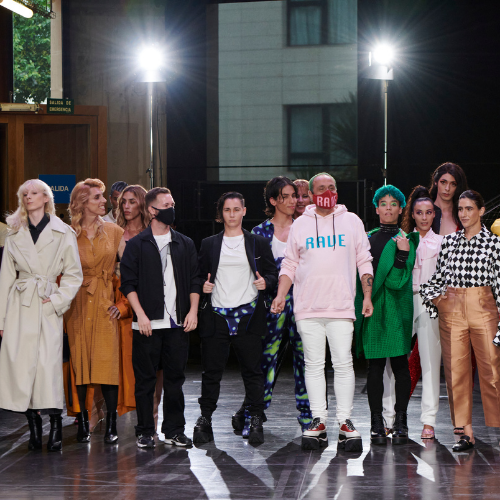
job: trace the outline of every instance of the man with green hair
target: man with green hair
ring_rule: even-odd
[[[357,351],[358,357],[362,352],[369,361],[367,389],[371,415],[371,444],[387,444],[387,436],[383,416],[384,373],[388,357],[395,377],[396,402],[394,408],[396,414],[392,436],[392,444],[404,444],[408,442],[407,411],[411,388],[411,380],[407,357],[411,348],[413,314],[412,275],[419,238],[418,231],[407,236],[398,226],[398,219],[406,203],[403,193],[398,188],[387,184],[376,191],[373,201],[380,219],[380,226],[368,233],[370,243],[374,276],[372,299],[374,311],[372,317],[364,317],[361,313],[363,296],[359,279],[356,303],[356,321],[355,326]]]

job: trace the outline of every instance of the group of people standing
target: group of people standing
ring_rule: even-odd
[[[302,448],[312,450],[327,446],[327,397],[325,371],[326,345],[328,341],[334,373],[338,446],[348,451],[362,451],[362,439],[351,418],[355,385],[352,346],[368,360],[368,398],[371,414],[371,442],[401,444],[408,442],[407,409],[413,387],[422,374],[422,439],[433,439],[439,400],[441,349],[454,431],[462,436],[453,449],[459,451],[474,447],[472,425],[473,348],[477,361],[486,425],[500,427],[500,330],[500,239],[480,224],[485,204],[478,192],[469,190],[461,167],[447,162],[434,171],[430,190],[418,185],[406,200],[402,192],[391,184],[378,189],[372,199],[381,224],[367,234],[361,220],[338,202],[337,184],[331,175],[321,172],[308,181],[279,176],[270,180],[264,190],[267,220],[249,232],[241,226],[247,209],[242,194],[228,191],[217,200],[216,220],[225,226],[220,233],[203,240],[198,254],[192,240],[175,230],[175,203],[170,189],[115,183],[109,192],[113,209],[106,215],[105,185],[97,178],[78,182],[70,197],[71,227],[56,217],[51,189],[40,180],[28,180],[18,190],[19,208],[7,218],[8,230],[0,273],[0,332],[3,338],[0,354],[0,408],[26,413],[30,431],[29,449],[42,448],[42,414],[50,415],[49,451],[62,450],[62,416],[64,392],[68,413],[77,416],[77,441],[87,444],[98,421],[103,419],[102,398],[106,406],[104,443],[118,442],[117,416],[136,408],[138,448],[155,448],[158,406],[163,388],[163,420],[161,428],[167,444],[184,447],[214,440],[212,421],[218,402],[222,377],[232,344],[239,362],[245,389],[241,404],[232,417],[232,426],[253,444],[263,443],[266,415],[287,346],[292,348],[296,406],[302,433]],[[198,329],[201,340],[202,368],[200,411],[191,440],[185,433],[183,386],[189,346],[189,332]],[[63,331],[67,334],[70,356],[63,373]],[[414,333],[419,337],[408,362]]]

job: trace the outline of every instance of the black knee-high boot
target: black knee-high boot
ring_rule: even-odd
[[[106,422],[106,429],[104,437],[104,442],[108,444],[113,444],[118,441],[117,426],[117,413],[118,391],[118,386],[116,385],[101,384],[101,388],[106,404],[107,409]]]
[[[54,452],[62,450],[62,418],[61,414],[50,414],[50,426],[49,439],[47,445],[48,451],[54,451]]]
[[[30,437],[28,446],[29,450],[34,450],[42,448],[42,419],[36,410],[28,409],[25,414],[27,418],[30,431]]]

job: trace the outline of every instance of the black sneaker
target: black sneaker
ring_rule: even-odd
[[[303,431],[302,435],[302,439],[301,446],[303,450],[317,450],[328,446],[328,440],[326,428],[325,422],[324,424],[319,417],[315,417],[307,429]]]
[[[168,444],[181,447],[188,447],[192,446],[192,442],[184,433],[180,433],[170,438],[165,437],[165,441],[164,439],[165,444]]]
[[[408,437],[407,416],[407,412],[403,411],[397,411],[396,414],[393,428],[392,437],[392,445],[407,444],[408,442]]]
[[[263,422],[263,416],[252,416],[250,422],[250,426],[248,440],[249,444],[259,444],[264,443]]]
[[[136,440],[137,447],[142,448],[155,448],[155,442],[153,436],[144,435],[141,435],[137,436],[137,442]]]
[[[371,412],[371,434],[370,436],[372,444],[381,445],[387,445],[387,436],[386,432],[384,419],[381,412]]]
[[[210,442],[214,440],[212,425],[210,420],[203,416],[200,416],[197,420],[194,428],[193,435],[193,442],[196,444],[201,444]]]
[[[237,431],[243,431],[245,424],[246,417],[245,412],[245,408],[243,407],[236,412],[232,415],[232,425],[234,430]]]

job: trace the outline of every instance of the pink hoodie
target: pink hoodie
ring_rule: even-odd
[[[362,222],[356,214],[350,213],[344,205],[337,205],[333,213],[325,217],[317,214],[315,205],[309,205],[302,216],[295,221],[290,230],[284,259],[282,263],[280,274],[288,276],[294,284],[294,312],[296,320],[311,318],[326,318],[355,319],[354,301],[356,293],[356,269],[361,277],[366,274],[373,274],[372,259],[369,242]]]

